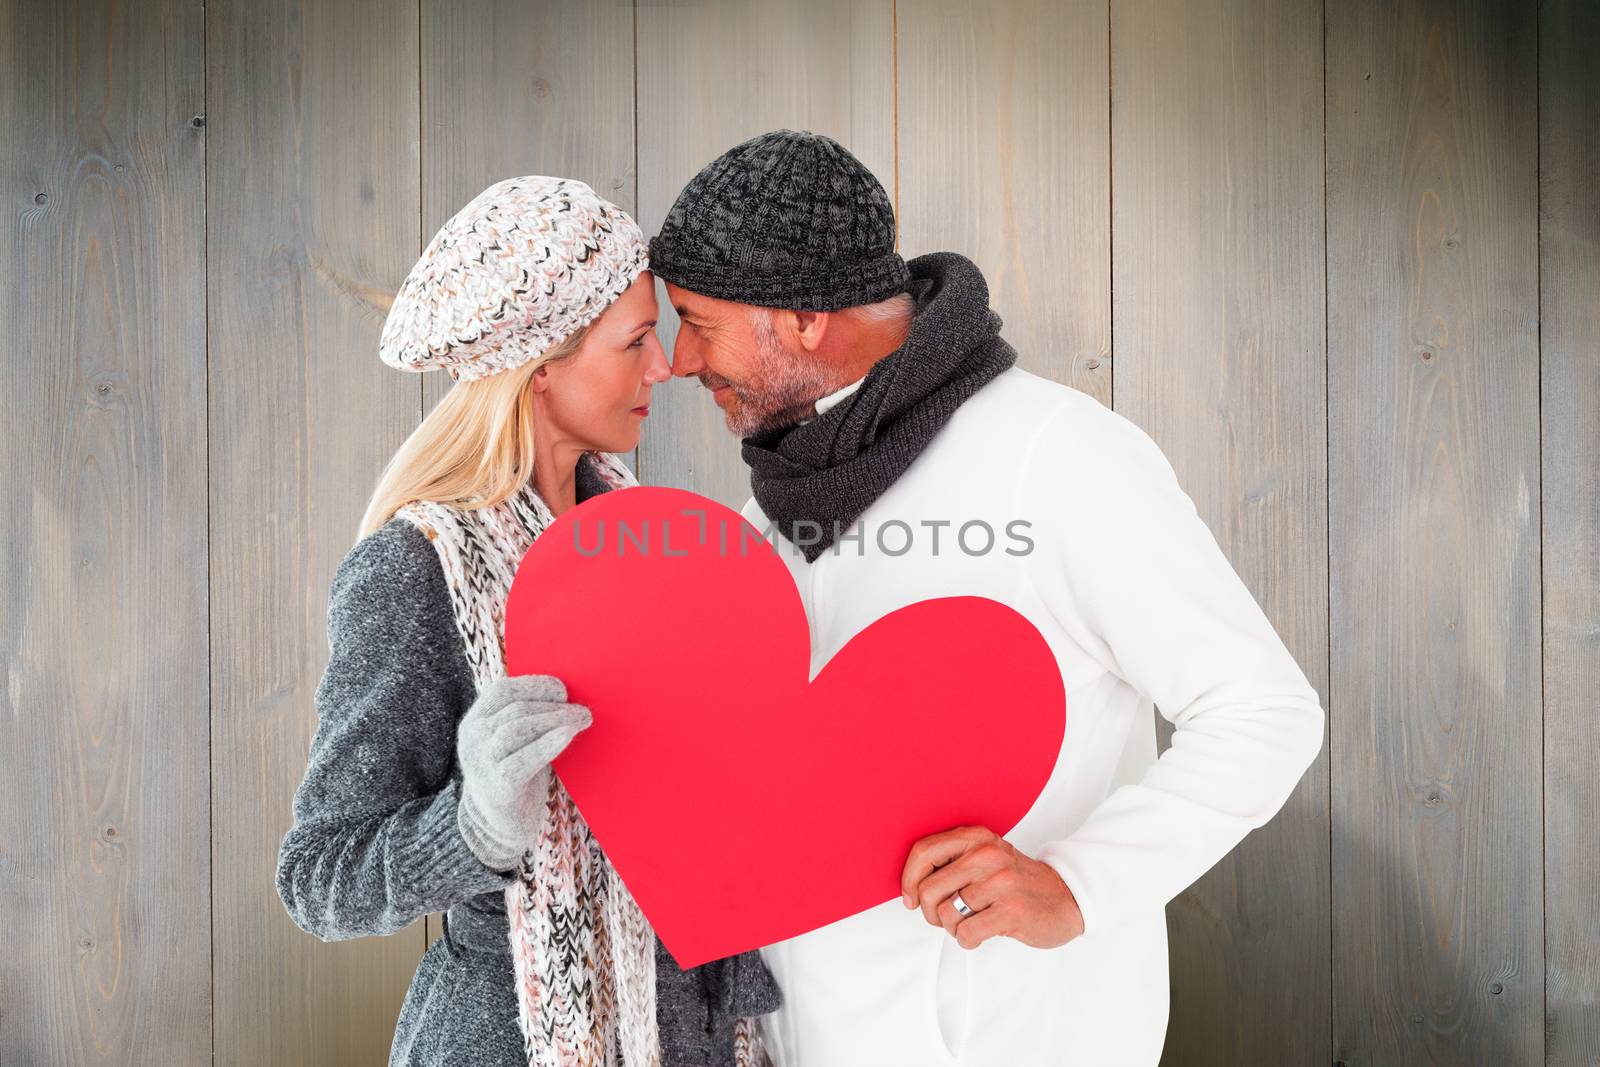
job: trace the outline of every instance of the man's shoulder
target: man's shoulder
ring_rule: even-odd
[[[993,437],[1004,438],[1015,447],[1025,449],[1052,437],[1058,444],[1066,441],[1103,442],[1127,435],[1129,429],[1141,434],[1137,426],[1090,394],[1069,385],[1013,366],[982,388],[958,409],[956,417],[963,423],[962,429]]]
[[[1108,486],[1165,486],[1175,478],[1172,467],[1160,446],[1141,426],[1088,393],[1013,366],[968,401],[973,407],[966,429],[992,445],[984,454],[995,459],[994,445],[1015,461],[1019,479],[1040,480],[1058,490],[1058,495],[1092,493]]]

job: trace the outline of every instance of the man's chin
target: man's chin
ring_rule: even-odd
[[[734,393],[731,402],[724,412],[726,429],[733,435],[742,438],[761,431],[761,425],[765,420],[757,417],[753,417],[749,409],[741,403],[737,393]]]
[[[762,432],[762,427],[758,425],[753,425],[733,415],[725,417],[725,426],[730,434],[741,439],[749,437]]]
[[[799,422],[799,418],[788,413],[779,413],[753,422],[747,420],[737,421],[732,417],[726,420],[727,428],[733,435],[742,439],[748,439],[768,434],[785,429]]]

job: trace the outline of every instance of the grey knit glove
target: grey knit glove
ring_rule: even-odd
[[[456,821],[469,848],[486,866],[498,871],[516,869],[525,850],[536,844],[545,810],[551,762],[592,719],[589,708],[567,702],[565,685],[553,676],[539,674],[500,678],[480,693],[458,725],[457,754],[463,777]]]

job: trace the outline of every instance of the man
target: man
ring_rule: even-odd
[[[710,388],[751,469],[753,495],[742,514],[771,538],[793,573],[812,629],[812,677],[854,635],[894,609],[928,598],[977,594],[1013,607],[1037,627],[1055,655],[1067,690],[1066,737],[1052,775],[1030,812],[1002,837],[988,826],[954,827],[916,843],[904,861],[903,897],[761,950],[785,1000],[762,1031],[777,1067],[1155,1065],[1162,1050],[1169,1003],[1164,905],[1279,809],[1321,746],[1324,716],[1318,696],[1216,544],[1158,447],[1136,426],[1083,393],[1018,369],[976,265],[945,252],[904,262],[895,251],[892,206],[874,175],[831,138],[785,130],[754,137],[711,163],[683,189],[650,249],[651,265],[681,318],[673,370]],[[971,731],[1005,730],[1007,708],[973,706]],[[1157,760],[1152,703],[1176,726],[1170,749]]]

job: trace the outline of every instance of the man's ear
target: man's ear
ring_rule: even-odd
[[[806,351],[813,352],[820,348],[830,325],[831,313],[824,311],[790,311],[786,313],[793,317],[793,329],[797,343]]]

